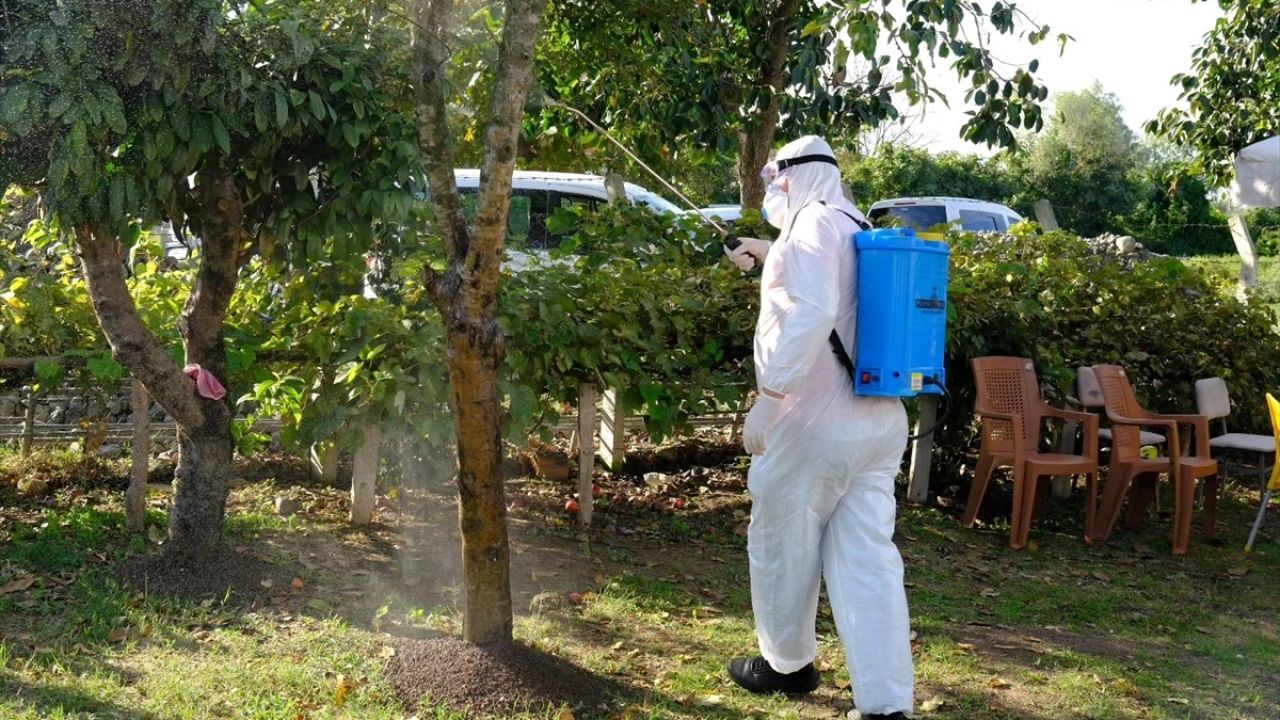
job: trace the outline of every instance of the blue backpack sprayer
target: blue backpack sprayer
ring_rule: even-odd
[[[848,371],[857,395],[908,398],[927,394],[947,396],[944,365],[949,267],[949,246],[944,242],[905,228],[873,229],[846,213],[861,229],[851,239],[857,249],[857,336],[854,343],[856,359],[850,358],[838,334],[833,330],[829,339],[839,362]],[[581,117],[696,212],[722,235],[724,244],[731,250],[741,245],[737,237],[705,213],[586,114],[549,97],[546,102]],[[946,412],[934,426],[915,435],[911,439],[930,434],[946,419]],[[790,164],[818,159],[834,163],[833,158],[791,158]]]

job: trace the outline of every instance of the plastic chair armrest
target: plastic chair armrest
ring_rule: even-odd
[[[1097,420],[1097,415],[1092,413],[1062,409],[1044,403],[1041,415],[1055,417],[1066,420],[1070,420],[1078,422],[1087,422],[1088,417]]]
[[[1209,440],[1211,436],[1209,429],[1209,420],[1207,416],[1194,414],[1161,414],[1154,416],[1160,419],[1191,426],[1194,431],[1193,435],[1195,442],[1195,457],[1202,458],[1210,458]]]

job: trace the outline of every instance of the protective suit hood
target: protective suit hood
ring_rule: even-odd
[[[845,197],[842,190],[840,172],[837,165],[826,162],[815,161],[789,166],[783,170],[788,181],[786,218],[781,218],[780,224],[785,236],[793,222],[795,213],[806,206],[820,201],[844,211],[866,223],[866,218],[856,206]],[[830,145],[821,137],[810,135],[795,140],[782,147],[775,156],[775,163],[810,156],[822,156],[835,160],[835,154]]]

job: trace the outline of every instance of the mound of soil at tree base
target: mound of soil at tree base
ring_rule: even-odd
[[[408,712],[416,712],[420,701],[427,697],[432,704],[441,703],[472,718],[502,718],[514,712],[568,706],[576,718],[607,717],[624,703],[632,692],[617,683],[597,676],[567,661],[520,644],[475,645],[453,637],[400,642],[387,668],[388,679]]]
[[[227,547],[210,558],[197,562],[181,562],[165,553],[132,556],[119,565],[116,572],[117,579],[127,587],[159,597],[178,597],[195,601],[212,600],[220,602],[225,599],[232,605],[265,604],[270,596],[289,592],[294,573],[290,569],[273,564],[243,550]]]

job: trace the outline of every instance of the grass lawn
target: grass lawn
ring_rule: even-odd
[[[234,490],[228,525],[231,541],[297,576],[290,586],[263,586],[260,595],[193,602],[125,588],[116,580],[119,561],[155,549],[153,541],[125,533],[117,490],[52,482],[45,497],[21,497],[0,478],[0,719],[407,718],[384,672],[400,640],[458,632],[460,599],[451,490],[443,484],[389,498],[371,529],[349,528],[341,492],[260,481]],[[942,720],[1173,719],[1274,720],[1280,711],[1280,507],[1251,556],[1240,551],[1259,496],[1251,483],[1231,483],[1220,511],[1220,545],[1196,537],[1186,559],[1170,555],[1171,523],[1154,517],[1136,534],[1119,530],[1108,545],[1089,549],[1079,541],[1080,498],[1052,501],[1032,530],[1033,549],[1018,553],[1007,549],[1007,515],[972,529],[959,526],[955,500],[900,513],[899,541],[907,562],[918,680],[918,717]],[[843,654],[825,601],[818,620],[824,686],[801,700],[754,697],[733,688],[722,668],[728,657],[754,652],[743,527],[747,504],[741,462],[672,473],[657,489],[636,478],[604,480],[595,528],[583,533],[561,510],[569,484],[523,479],[511,483],[512,570],[517,636],[631,690],[607,718],[837,718],[852,708]],[[271,510],[278,494],[300,500],[303,512],[285,521]],[[415,717],[454,720],[464,716],[427,700]],[[511,717],[554,720],[576,717],[567,708],[545,708]],[[41,464],[0,457],[0,471],[38,472]],[[148,518],[162,526],[165,496],[154,491]],[[989,506],[1001,507],[1000,490],[992,489]]]
[[[1270,306],[1280,318],[1280,257],[1271,256],[1259,258],[1259,280],[1256,292],[1256,299]],[[1220,256],[1200,256],[1181,259],[1190,266],[1200,268],[1218,278],[1227,286],[1233,288],[1239,277],[1240,260],[1238,255],[1224,255]]]

